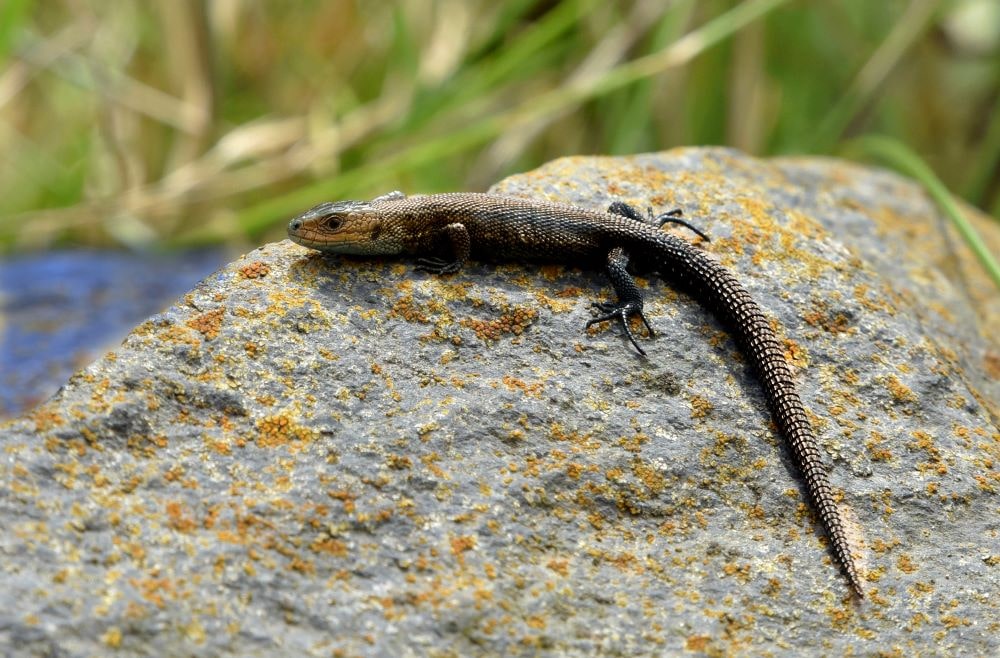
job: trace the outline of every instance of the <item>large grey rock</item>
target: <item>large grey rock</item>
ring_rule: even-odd
[[[870,597],[855,602],[825,547],[753,375],[719,324],[691,300],[655,279],[645,284],[649,317],[660,333],[638,357],[615,327],[583,333],[590,301],[611,295],[603,275],[555,266],[475,264],[449,279],[418,273],[408,263],[324,258],[287,242],[267,245],[211,276],[169,310],[137,327],[120,347],[74,377],[53,400],[1,429],[0,648],[10,654],[93,655],[110,651],[148,655],[566,655],[934,653],[1000,653],[1000,434],[996,426],[1000,360],[994,334],[1000,301],[966,255],[949,264],[935,232],[954,238],[922,193],[894,175],[829,160],[757,160],[726,150],[685,150],[630,158],[565,159],[501,183],[495,191],[603,207],[616,198],[661,209],[679,206],[714,239],[703,246],[736,271],[756,298],[780,323],[845,507],[851,510]],[[999,231],[976,218],[995,248]]]

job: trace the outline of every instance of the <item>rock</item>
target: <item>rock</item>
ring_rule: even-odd
[[[95,655],[115,648],[130,654],[461,655],[845,654],[941,652],[995,655],[1000,649],[1000,431],[1000,346],[995,342],[999,299],[967,256],[946,264],[943,245],[961,246],[919,189],[892,174],[829,160],[756,160],[729,150],[693,149],[625,158],[569,158],[503,182],[493,191],[605,207],[616,198],[662,210],[679,206],[713,241],[701,245],[738,273],[762,306],[778,320],[846,509],[852,509],[869,599],[853,601],[812,517],[784,445],[773,429],[758,382],[721,326],[694,302],[655,278],[644,282],[648,315],[659,333],[640,358],[615,326],[583,330],[592,302],[612,294],[603,275],[559,266],[475,264],[447,278],[419,273],[407,262],[323,257],[286,241],[263,246],[205,280],[171,308],[138,326],[120,347],[73,377],[54,399],[1,429],[0,648],[11,654]],[[1000,232],[976,214],[978,225],[999,252]]]

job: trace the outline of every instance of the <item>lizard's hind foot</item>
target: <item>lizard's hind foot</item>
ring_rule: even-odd
[[[643,314],[642,305],[631,301],[619,304],[611,302],[595,302],[591,305],[605,314],[587,321],[586,328],[598,323],[617,319],[621,325],[630,341],[640,354],[645,357],[646,353],[639,345],[630,325],[629,318],[633,315],[638,315],[648,331],[650,337],[655,337],[655,332]]]

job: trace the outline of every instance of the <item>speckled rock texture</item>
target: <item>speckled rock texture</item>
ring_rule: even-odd
[[[603,208],[616,198],[661,211],[678,206],[714,240],[699,244],[731,268],[778,323],[852,527],[869,598],[852,599],[807,506],[784,445],[773,429],[758,382],[721,326],[695,302],[656,279],[643,279],[649,318],[659,332],[639,357],[614,325],[583,331],[594,301],[612,295],[603,274],[559,266],[475,263],[450,278],[415,272],[411,263],[324,257],[286,241],[266,245],[208,278],[170,309],[138,326],[119,348],[73,377],[54,399],[0,429],[0,653],[15,655],[222,655],[468,656],[483,655],[997,655],[1000,651],[1000,345],[996,343],[1000,298],[920,189],[889,173],[817,158],[759,161],[729,150],[691,149],[630,158],[568,158],[502,182],[493,191]],[[973,212],[973,220],[998,252],[1000,231]]]

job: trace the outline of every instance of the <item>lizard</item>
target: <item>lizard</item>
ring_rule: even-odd
[[[762,384],[769,409],[805,483],[808,497],[829,539],[830,547],[853,592],[861,599],[865,596],[843,520],[832,490],[817,441],[782,348],[767,316],[735,275],[694,244],[661,230],[664,223],[679,223],[708,238],[681,218],[680,210],[645,217],[633,207],[617,200],[605,212],[559,203],[480,193],[450,193],[407,196],[397,190],[368,201],[325,202],[291,219],[286,230],[292,242],[323,252],[356,255],[416,255],[418,269],[439,274],[457,273],[468,260],[524,260],[558,262],[605,268],[618,300],[593,303],[600,313],[585,325],[617,320],[640,355],[646,356],[630,325],[630,317],[639,318],[652,338],[655,334],[643,312],[643,298],[631,272],[654,272],[700,302],[728,328],[752,364]]]

